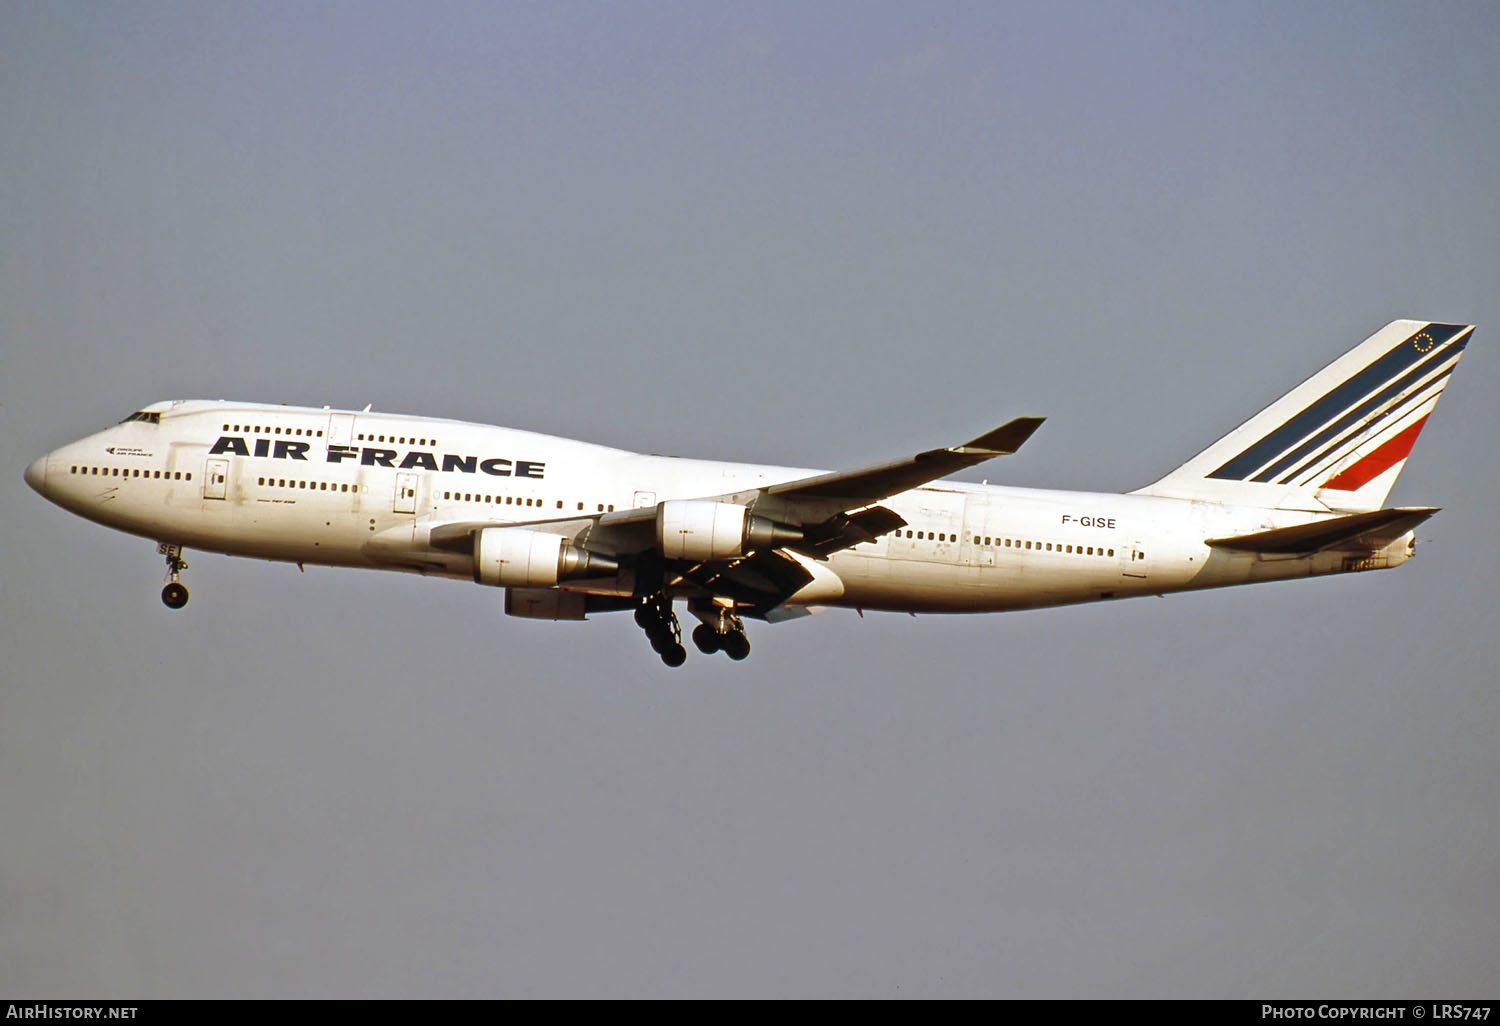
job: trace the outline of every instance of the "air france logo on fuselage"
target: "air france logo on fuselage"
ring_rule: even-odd
[[[481,459],[477,456],[448,454],[437,455],[431,452],[410,449],[397,463],[400,450],[330,444],[327,448],[327,463],[342,463],[348,460],[357,460],[360,465],[385,467],[395,469],[421,469],[439,472],[484,473],[494,476],[539,479],[544,478],[545,462],[496,458]],[[243,436],[220,436],[209,451],[210,455],[226,454],[307,461],[311,443],[279,439],[255,438],[253,450]]]

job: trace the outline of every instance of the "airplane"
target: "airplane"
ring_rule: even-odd
[[[744,621],[780,622],[826,607],[918,613],[999,612],[1395,567],[1414,555],[1414,528],[1439,510],[1383,505],[1472,335],[1473,325],[1394,320],[1172,472],[1128,494],[1033,489],[944,481],[951,474],[1018,451],[1043,421],[1021,416],[962,444],[837,472],[648,455],[510,428],[377,412],[205,400],[162,401],[143,407],[114,426],[45,454],[24,471],[29,486],[60,507],[106,526],[157,541],[168,568],[161,600],[172,610],[186,605],[184,548],[294,563],[416,572],[502,588],[507,615],[548,620],[585,620],[589,614],[629,610],[666,666],[681,666],[687,657],[675,602],[699,621],[690,636],[698,650],[744,660],[750,649]]]

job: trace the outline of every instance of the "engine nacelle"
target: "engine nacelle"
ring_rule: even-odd
[[[501,587],[543,588],[555,586],[559,581],[585,577],[606,576],[617,573],[620,567],[616,561],[573,545],[563,536],[521,528],[492,527],[481,529],[474,534],[474,578],[476,583]]]
[[[656,519],[657,541],[664,556],[669,559],[698,562],[742,556],[749,552],[800,541],[803,536],[800,529],[776,523],[766,518],[751,515],[747,506],[703,500],[669,500],[659,504]]]
[[[579,621],[587,619],[587,596],[581,593],[564,591],[559,589],[525,588],[507,588],[505,592],[504,610],[509,616],[557,621]]]

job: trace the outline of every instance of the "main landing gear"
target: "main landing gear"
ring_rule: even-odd
[[[669,599],[664,593],[658,592],[642,598],[634,613],[635,621],[645,632],[652,647],[668,667],[679,667],[685,663],[687,654],[681,642],[681,629]]]
[[[722,651],[732,659],[738,661],[746,658],[750,650],[750,643],[745,633],[743,621],[729,609],[716,603],[712,603],[702,607],[690,606],[690,610],[702,621],[692,632],[692,639],[696,647],[705,654]]]
[[[689,605],[690,611],[702,622],[692,630],[691,638],[696,647],[706,655],[722,651],[735,661],[746,659],[751,649],[745,633],[743,621],[728,607],[715,602],[695,601]],[[676,667],[683,665],[687,654],[681,640],[681,628],[672,607],[672,601],[663,590],[640,598],[634,614],[636,623],[645,631],[652,646],[667,666]]]
[[[179,609],[186,605],[189,599],[189,591],[179,580],[180,573],[188,568],[188,564],[182,557],[182,546],[160,542],[157,553],[165,555],[168,569],[167,582],[161,593],[162,601],[168,608]]]

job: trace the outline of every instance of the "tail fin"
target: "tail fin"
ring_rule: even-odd
[[[1321,511],[1364,512],[1381,508],[1421,429],[1434,407],[1473,332],[1473,326],[1399,320],[1389,324],[1167,476],[1137,493],[1261,507]]]

